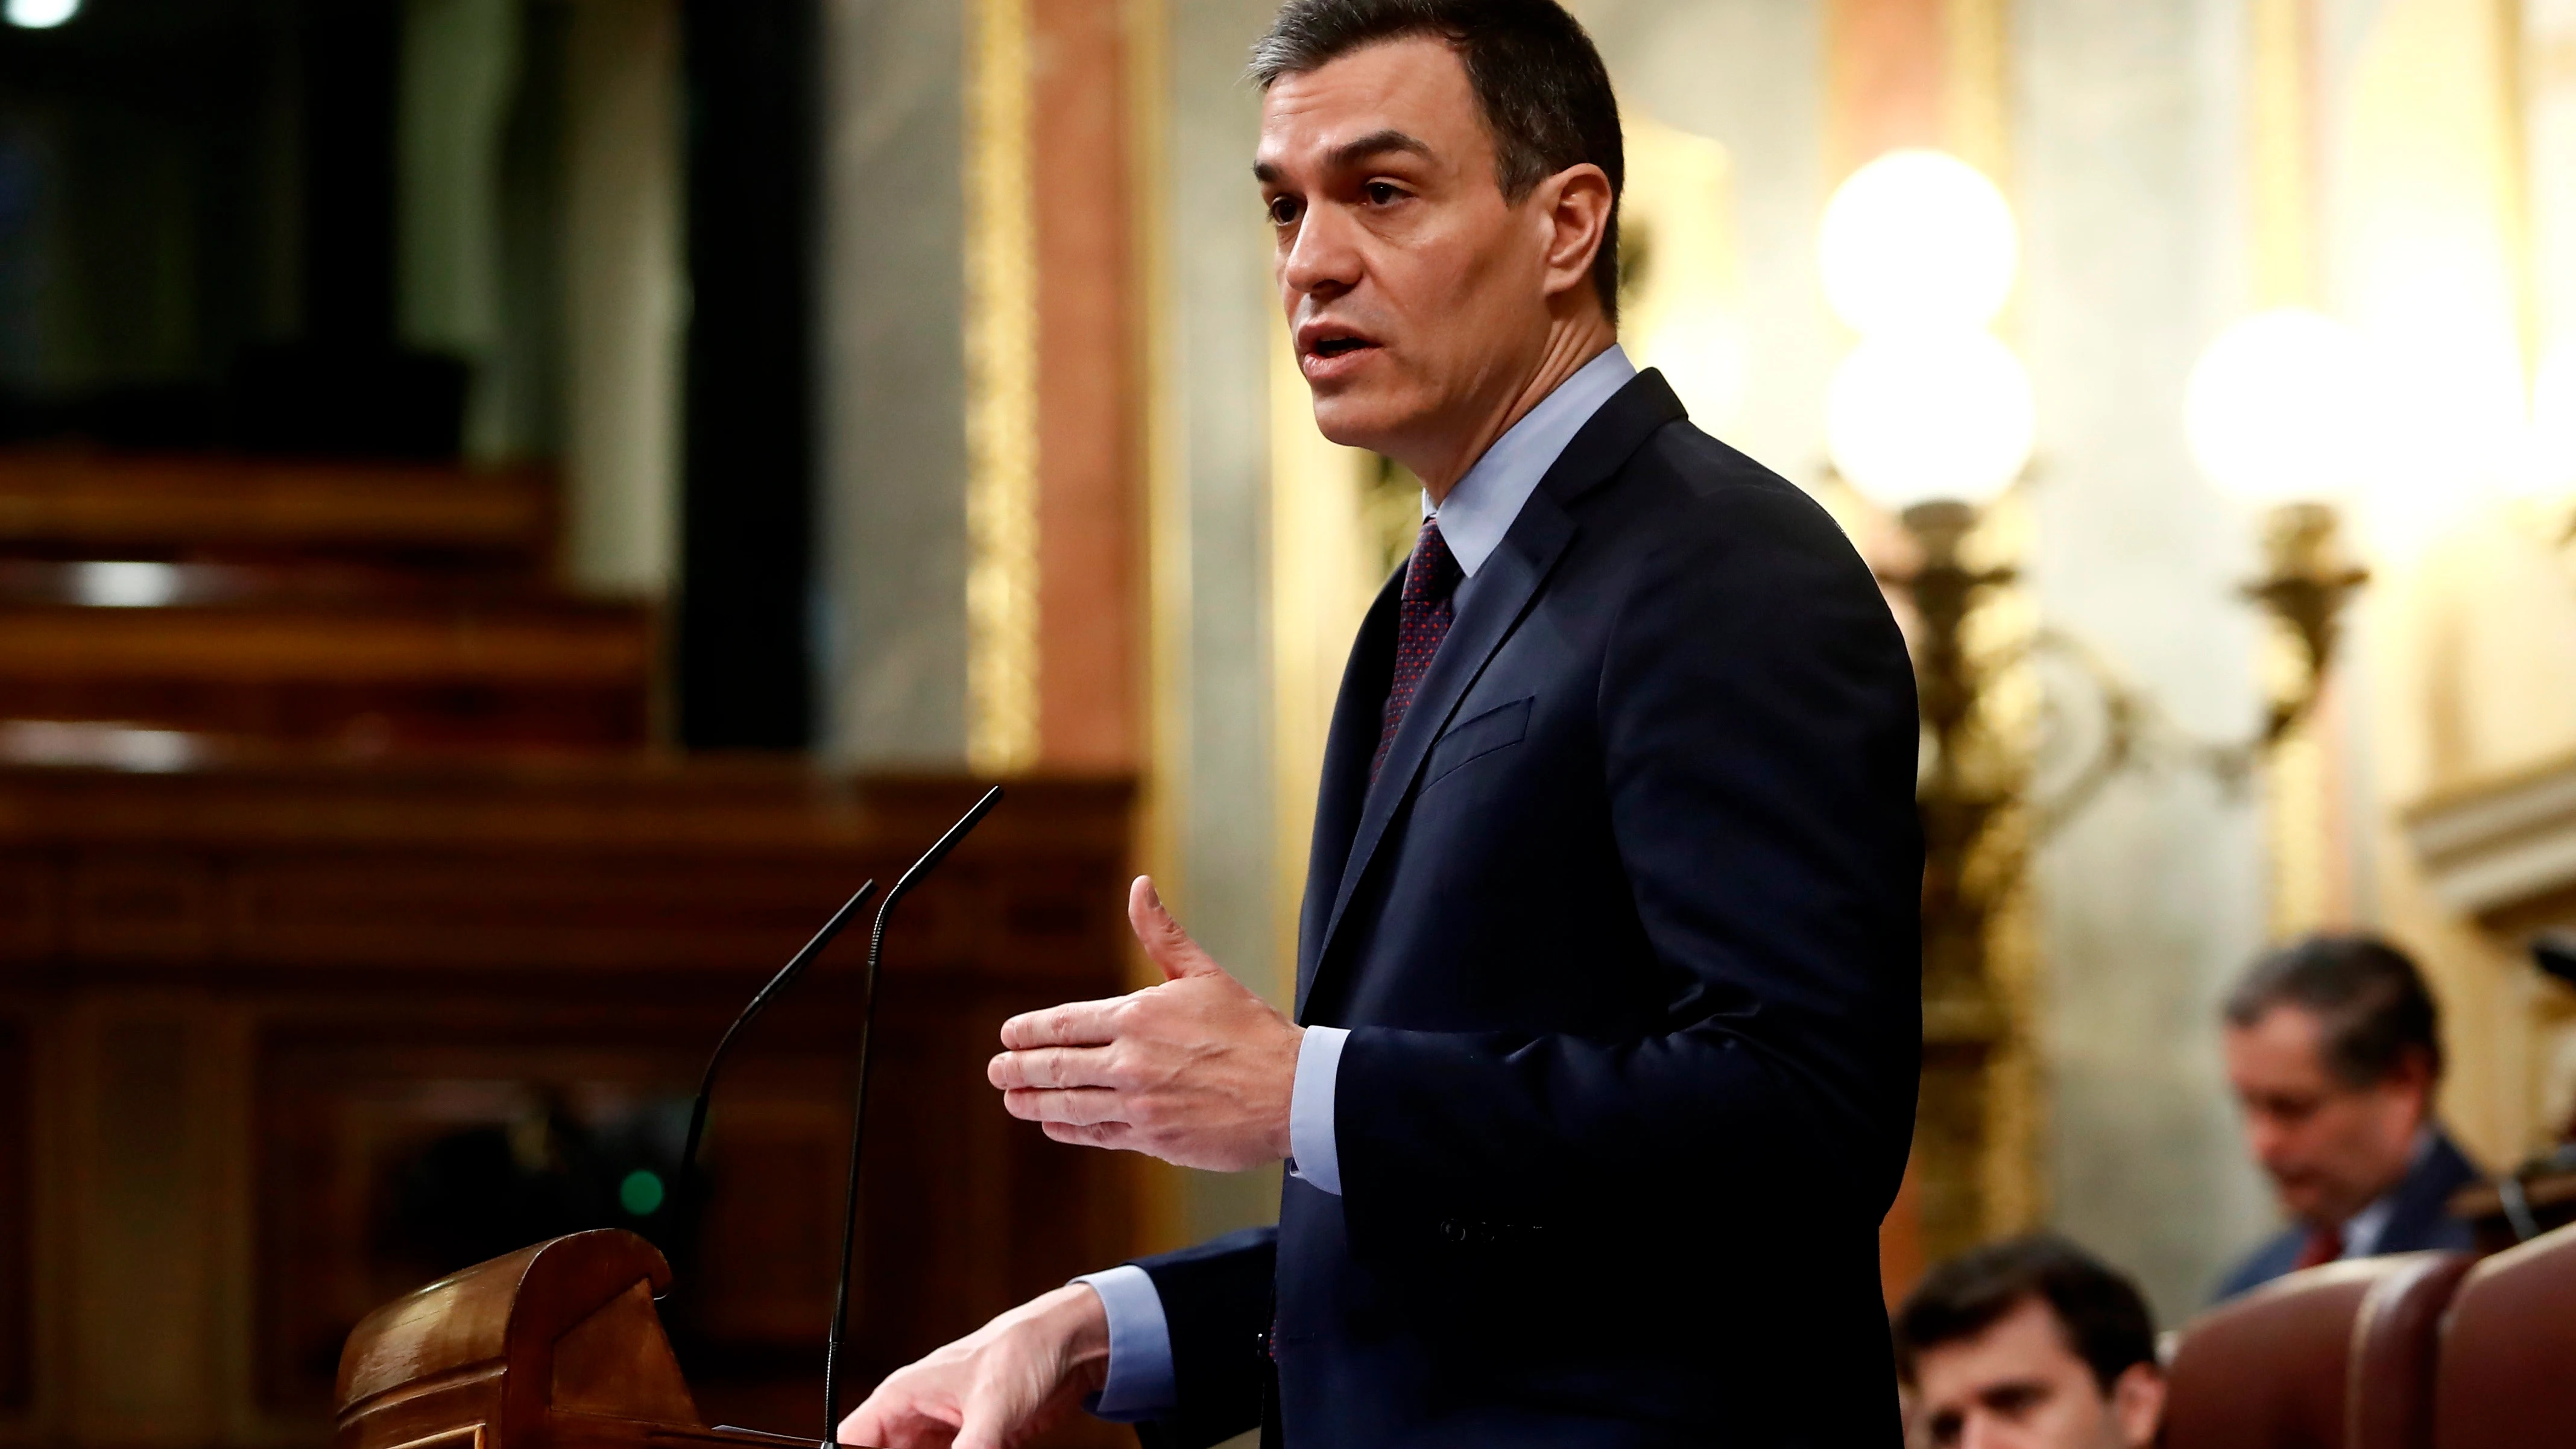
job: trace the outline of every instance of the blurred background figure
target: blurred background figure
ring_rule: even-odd
[[[2165,1391],[2152,1316],[2135,1283],[2062,1237],[2037,1233],[1983,1247],[1935,1267],[1895,1311],[1893,1330],[1907,1405],[1908,1441],[1917,1449],[2141,1449],[2156,1442]]]
[[[2480,1174],[2434,1118],[2433,1099],[2443,1071],[2438,1009],[2413,962],[2389,944],[2364,935],[2318,933],[2260,959],[2225,1002],[2224,1049],[2228,1075],[2242,1111],[2247,1147],[2295,1222],[2257,1250],[2226,1278],[2219,1296],[2231,1296],[2292,1271],[2347,1258],[2430,1249],[2467,1249],[2473,1240],[2470,1228],[2447,1211],[2450,1197]]]

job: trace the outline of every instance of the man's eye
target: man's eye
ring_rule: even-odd
[[[1999,1415],[2011,1422],[2022,1421],[2047,1402],[2049,1395],[2044,1387],[2037,1385],[2011,1385],[1990,1395],[1990,1403]]]
[[[1269,219],[1274,226],[1286,226],[1294,223],[1299,212],[1294,198],[1284,197],[1271,198],[1266,208]]]
[[[1381,181],[1368,183],[1364,188],[1364,194],[1370,203],[1377,205],[1387,205],[1401,198],[1403,194],[1402,190],[1391,183]]]

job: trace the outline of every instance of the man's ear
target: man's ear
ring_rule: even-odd
[[[2429,1119],[2433,1112],[2438,1083],[2431,1055],[2420,1047],[2409,1047],[2402,1052],[2385,1080],[2386,1086],[2414,1094],[2419,1104],[2419,1118]]]
[[[1574,287],[1590,288],[1592,264],[1606,236],[1614,202],[1608,178],[1599,166],[1585,161],[1540,181],[1533,199],[1538,216],[1547,224],[1546,290],[1551,298]]]
[[[2156,1443],[2167,1393],[2166,1379],[2155,1365],[2143,1362],[2129,1366],[2114,1383],[2110,1396],[2110,1410],[2119,1435],[2119,1442],[2127,1449],[2146,1449]]]

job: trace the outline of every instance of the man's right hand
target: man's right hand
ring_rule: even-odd
[[[1107,1316],[1098,1294],[1079,1282],[1054,1291],[1000,1315],[975,1332],[890,1375],[841,1423],[838,1438],[845,1445],[898,1449],[1010,1449],[1064,1420],[1105,1381],[1109,1346]]]

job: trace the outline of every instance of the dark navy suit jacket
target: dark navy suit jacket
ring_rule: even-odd
[[[2479,1180],[2482,1174],[2448,1136],[2437,1128],[2432,1146],[2394,1190],[2391,1213],[2372,1249],[2375,1255],[2438,1249],[2468,1252],[2475,1245],[2471,1225],[2449,1214],[2447,1201],[2459,1189]],[[2311,1230],[2306,1225],[2294,1225],[2267,1241],[2225,1278],[2215,1296],[2216,1301],[2230,1298],[2292,1272]]]
[[[1166,1307],[1180,1406],[1142,1431],[1149,1442],[1202,1445],[1266,1422],[1266,1439],[1298,1446],[1892,1445],[1900,1439],[1875,1239],[1908,1153],[1920,1052],[1916,699],[1907,653],[1873,578],[1829,516],[1798,489],[1692,427],[1664,379],[1650,370],[1603,404],[1549,471],[1469,590],[1372,787],[1366,776],[1392,671],[1396,590],[1391,580],[1362,625],[1328,738],[1301,933],[1297,1001],[1301,1021],[1350,1027],[1334,1101],[1343,1196],[1287,1180],[1278,1224],[1144,1263]]]

